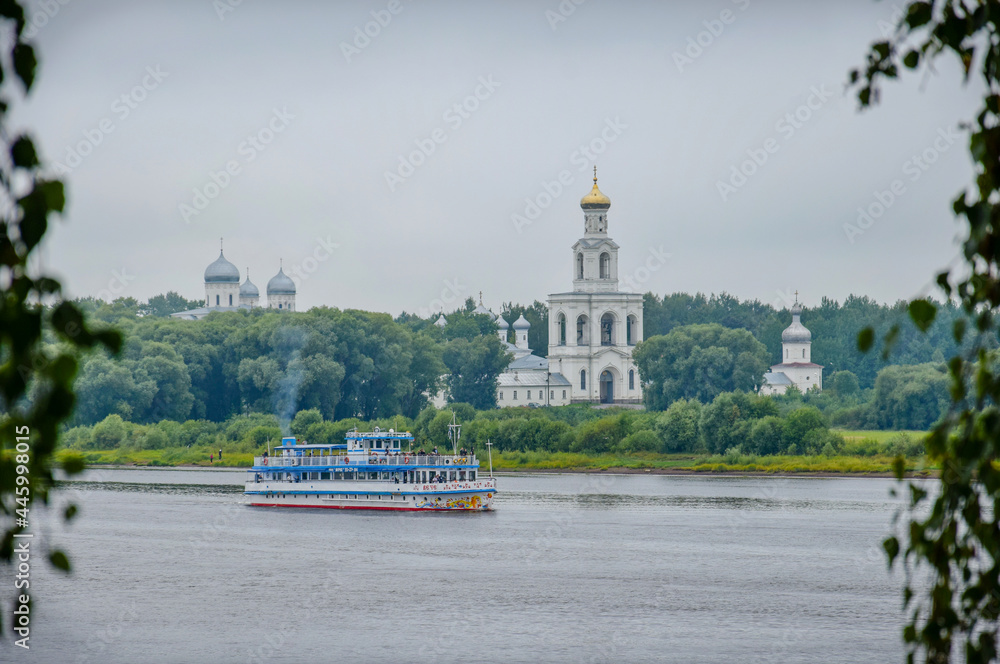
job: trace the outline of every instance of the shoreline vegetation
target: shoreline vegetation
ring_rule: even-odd
[[[849,431],[833,430],[848,442],[854,442],[863,448],[867,446],[868,454],[807,455],[706,454],[689,453],[667,454],[644,452],[625,454],[589,454],[573,452],[529,451],[493,452],[493,470],[500,472],[597,472],[620,473],[740,475],[864,476],[892,477],[895,455],[886,453],[885,442],[902,433],[921,440],[927,433],[914,431]],[[217,450],[198,447],[177,447],[149,450],[112,449],[108,450],[61,450],[58,456],[78,456],[90,467],[106,466],[218,468],[249,468],[252,464],[253,453],[225,453],[221,462],[216,456]],[[938,470],[922,456],[905,458],[906,473],[910,476],[931,476]],[[488,457],[483,450],[477,450],[482,470],[489,469]]]

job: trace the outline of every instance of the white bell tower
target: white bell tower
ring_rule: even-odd
[[[608,211],[612,201],[599,190],[595,166],[593,188],[580,202],[584,215],[584,235],[573,246],[573,291],[549,295],[549,371],[562,373],[572,384],[572,402],[641,403],[642,391],[637,370],[632,360],[632,348],[642,337],[642,294],[620,292],[618,274],[618,246],[608,235]]]

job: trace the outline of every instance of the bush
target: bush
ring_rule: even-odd
[[[768,416],[755,421],[750,430],[749,443],[750,452],[763,455],[770,455],[777,454],[781,451],[783,442],[785,438],[784,423],[778,416]]]
[[[70,429],[63,435],[62,440],[63,445],[69,448],[81,450],[92,448],[93,444],[92,428],[87,426],[78,426]]]
[[[314,425],[323,421],[323,416],[319,409],[313,408],[297,412],[290,425],[290,430],[292,435],[305,437],[309,428]]]
[[[845,454],[854,456],[871,457],[883,453],[883,447],[877,440],[870,438],[866,438],[859,441],[849,441],[845,443],[843,450]]]
[[[669,453],[674,452],[694,452],[698,445],[699,433],[699,420],[701,413],[701,403],[694,399],[686,400],[682,399],[672,403],[668,409],[654,420],[654,428],[659,437],[662,451]]]
[[[650,452],[657,451],[660,447],[660,439],[652,430],[640,430],[629,435],[616,445],[615,452],[620,453],[627,454],[639,452]]]
[[[93,427],[93,443],[95,448],[103,450],[116,449],[122,445],[126,437],[126,428],[123,420],[119,415],[115,414],[108,416]]]
[[[894,456],[903,456],[909,458],[914,458],[922,456],[925,452],[925,446],[923,440],[914,440],[908,435],[904,433],[899,433],[886,441],[887,452]]]

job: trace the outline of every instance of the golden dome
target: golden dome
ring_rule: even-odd
[[[584,209],[594,209],[609,208],[611,204],[610,199],[599,190],[597,183],[596,167],[595,165],[594,170],[593,186],[591,191],[581,199],[581,207]]]

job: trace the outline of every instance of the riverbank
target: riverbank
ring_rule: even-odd
[[[716,455],[639,453],[631,455],[592,455],[564,452],[524,452],[511,451],[493,454],[494,471],[575,473],[584,472],[620,473],[682,474],[773,475],[892,477],[893,457],[889,455],[861,456],[783,455],[764,456],[744,455]],[[64,451],[59,454],[77,454],[90,466],[176,467],[221,468],[246,468],[252,466],[252,453],[224,454],[221,461],[207,450],[180,448],[173,449],[132,451],[128,450]],[[906,459],[907,475],[926,476],[935,473],[935,468],[927,466],[923,458]],[[488,459],[481,454],[480,461],[484,470],[488,469]]]

